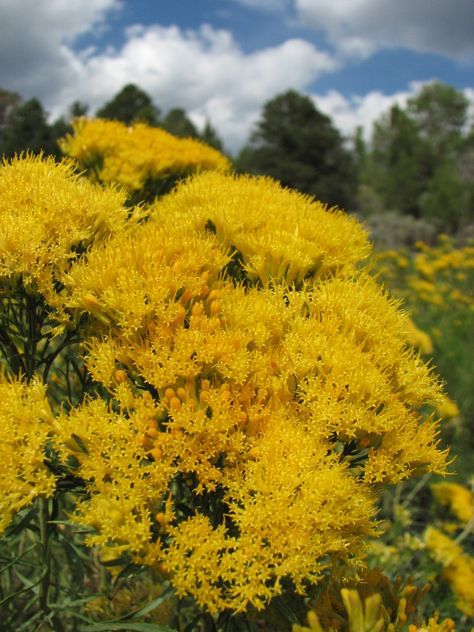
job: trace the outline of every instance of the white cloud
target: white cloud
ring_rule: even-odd
[[[176,26],[168,27],[155,26],[129,29],[127,43],[118,51],[110,51],[84,60],[78,71],[86,91],[80,98],[95,106],[107,100],[126,83],[132,80],[148,92],[163,110],[176,106],[184,107],[196,123],[200,124],[208,117],[222,135],[228,148],[234,150],[245,140],[250,124],[258,115],[262,105],[267,99],[288,88],[302,89],[323,73],[333,70],[336,66],[334,59],[304,40],[288,40],[278,46],[266,48],[245,55],[229,33],[204,24],[198,31],[183,31]],[[77,93],[77,81],[62,89],[59,101],[63,104],[70,102]]]
[[[337,64],[332,56],[304,40],[290,39],[276,46],[264,48],[251,53],[244,53],[228,31],[215,29],[209,25],[203,25],[196,30],[183,30],[176,27],[130,25],[125,32],[125,42],[120,48],[98,51],[93,48],[75,52],[71,44],[78,35],[101,26],[106,12],[120,6],[117,0],[89,0],[86,11],[81,13],[80,8],[87,6],[80,0],[50,0],[46,3],[33,3],[26,0],[0,0],[0,23],[9,29],[8,41],[0,37],[0,57],[8,61],[0,68],[0,85],[28,97],[37,96],[54,118],[62,114],[73,101],[80,100],[91,105],[91,112],[108,100],[126,84],[132,82],[146,90],[163,111],[175,106],[184,107],[195,122],[201,125],[208,117],[223,138],[227,148],[233,152],[246,140],[251,123],[257,118],[264,102],[278,93],[290,88],[302,90],[322,74],[334,70]],[[21,11],[28,17],[22,21]],[[27,13],[27,5],[33,12]],[[2,24],[2,16],[8,17]]]
[[[131,25],[124,32],[125,42],[119,47],[100,51],[92,47],[78,51],[72,46],[81,35],[96,36],[107,28],[107,19],[112,11],[120,11],[122,0],[53,0],[34,2],[27,0],[0,0],[0,87],[17,91],[26,98],[37,96],[54,118],[62,114],[75,99],[90,104],[92,112],[115,94],[127,83],[134,82],[148,92],[163,111],[175,106],[184,107],[198,127],[210,118],[230,151],[236,151],[247,139],[253,123],[259,118],[263,104],[272,97],[290,88],[305,92],[317,78],[340,67],[345,56],[333,55],[302,39],[289,39],[277,45],[246,53],[238,45],[230,32],[204,25],[194,30],[183,30],[178,27]],[[336,43],[341,38],[343,51],[361,57],[385,43],[404,42],[421,47],[434,40],[442,16],[440,0],[350,0],[233,0],[258,9],[283,10],[293,3],[307,23],[326,31]],[[400,102],[415,90],[412,85],[407,92],[390,95],[374,92],[361,96],[345,97],[335,91],[313,96],[318,107],[329,114],[344,133],[351,134],[358,124],[366,127],[395,101]],[[451,4],[449,12],[457,16],[469,0],[458,0],[456,5]],[[439,45],[446,48],[454,37],[453,33],[439,37]],[[473,21],[467,16],[463,34]],[[424,31],[422,17],[431,22]],[[459,52],[466,38],[459,37]],[[452,24],[447,17],[443,26]]]
[[[336,126],[344,136],[351,137],[359,125],[363,130],[363,134],[367,141],[370,137],[373,123],[392,107],[392,105],[397,104],[403,107],[409,97],[413,96],[419,88],[419,84],[412,84],[410,91],[387,94],[377,91],[372,91],[364,95],[353,95],[346,97],[339,92],[333,90],[321,95],[315,94],[310,95],[316,107],[331,118]]]
[[[295,8],[304,24],[326,33],[334,46],[345,56],[366,57],[378,49],[386,47],[404,47],[416,51],[437,53],[458,59],[474,59],[474,8],[472,0],[398,0],[294,0]]]
[[[389,94],[385,94],[379,91],[372,91],[364,95],[353,95],[346,97],[336,91],[329,91],[324,94],[314,94],[310,95],[316,107],[322,112],[331,117],[336,127],[348,138],[352,137],[358,126],[362,128],[364,137],[368,142],[371,136],[373,125],[383,114],[389,112],[390,108],[395,104],[405,108],[408,99],[414,97],[427,82],[414,81],[410,83],[408,90]],[[468,88],[463,91],[470,103],[469,109],[471,121],[474,121],[474,90]]]
[[[68,81],[69,72],[75,65],[75,56],[70,47],[77,37],[93,29],[104,28],[104,19],[111,11],[120,9],[120,0],[50,0],[39,2],[28,0],[0,0],[0,85],[28,96],[38,96],[56,88],[62,81]]]

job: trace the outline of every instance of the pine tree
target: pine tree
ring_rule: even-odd
[[[291,90],[266,103],[262,114],[249,143],[242,151],[237,162],[239,170],[257,174],[267,174],[279,180],[284,185],[314,196],[326,203],[350,209],[354,204],[356,174],[351,154],[344,146],[343,138],[332,124],[331,119],[316,109],[310,98]]]
[[[129,125],[135,121],[143,121],[150,125],[157,125],[160,113],[158,108],[154,105],[150,96],[140,88],[134,84],[127,84],[108,102],[101,108],[97,112],[97,116],[103,118],[121,121]]]

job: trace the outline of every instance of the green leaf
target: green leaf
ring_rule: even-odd
[[[7,563],[6,565],[1,567],[0,570],[0,574],[4,572],[13,566],[18,563],[22,563],[24,565],[35,566],[32,564],[26,564],[23,562],[21,562],[22,558],[24,557],[38,546],[37,542],[26,549],[20,554],[15,558]]]
[[[34,505],[33,507],[29,509],[19,522],[10,526],[7,530],[4,537],[10,537],[18,534],[23,531],[24,528],[29,525],[30,520],[35,517],[37,513],[37,509]]]
[[[174,591],[169,587],[164,593],[147,604],[135,612],[130,615],[129,620],[144,616],[156,608],[169,598],[170,598]]]

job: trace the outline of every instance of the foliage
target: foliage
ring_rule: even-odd
[[[384,201],[386,208],[391,209],[400,209],[405,213],[419,216],[418,200],[422,192],[426,176],[424,171],[425,167],[420,156],[421,144],[416,125],[404,110],[395,105],[381,121],[375,124],[372,141],[373,147],[371,158],[373,162],[374,176],[373,180]]]
[[[353,162],[349,151],[345,149],[342,138],[328,117],[317,110],[309,98],[291,90],[265,103],[261,119],[257,124],[249,145],[243,149],[237,161],[237,169],[255,174],[265,174],[277,179],[284,185],[314,196],[328,204],[334,204],[344,208],[350,208],[355,186],[355,174]]]
[[[181,108],[172,108],[166,115],[161,122],[161,126],[167,131],[177,137],[184,137],[199,138],[199,133],[195,126],[187,116],[185,110]]]
[[[201,139],[207,144],[213,147],[219,151],[223,151],[223,144],[215,129],[209,120],[207,120],[203,130],[201,134]]]
[[[424,472],[445,472],[447,455],[438,445],[438,427],[431,411],[445,397],[437,379],[409,342],[410,321],[370,276],[368,236],[355,219],[267,179],[227,174],[225,158],[196,142],[174,139],[181,165],[198,172],[155,202],[132,207],[116,184],[132,186],[138,199],[148,196],[142,158],[167,133],[138,124],[128,129],[119,123],[81,120],[63,146],[80,160],[91,160],[88,180],[77,175],[70,160],[56,165],[52,159],[28,156],[5,162],[0,170],[0,236],[2,403],[7,473],[3,478],[2,617],[9,628],[69,630],[223,630],[253,629],[277,616],[282,630],[303,621],[306,598],[318,599],[332,582],[355,581],[364,564],[364,545],[378,531],[374,504],[381,488]],[[155,150],[151,167],[156,180],[169,174]],[[135,170],[134,180],[122,176]]]
[[[451,86],[438,82],[432,82],[422,87],[418,94],[408,100],[408,113],[417,126],[423,138],[427,140],[433,154],[448,153],[459,141],[466,123],[469,101],[465,95]]]
[[[469,184],[461,179],[456,164],[451,160],[440,160],[436,167],[430,180],[420,200],[420,213],[428,219],[434,219],[438,226],[442,226],[447,231],[452,233],[461,225],[465,224],[469,216],[470,190]]]
[[[411,577],[414,585],[425,586],[425,597],[414,607],[405,609],[409,624],[411,615],[414,623],[436,610],[455,622],[458,629],[469,630],[474,610],[474,540],[472,532],[474,522],[472,490],[458,483],[430,482],[430,476],[425,476],[415,485],[408,483],[400,484],[384,496],[382,508],[385,528],[385,534],[369,548],[369,565],[375,568],[382,566],[390,582],[396,582],[397,576]]]
[[[0,88],[0,131],[4,126],[12,109],[19,104],[22,98],[17,94]]]
[[[6,117],[4,125],[0,129],[0,156],[11,157],[17,153],[27,150],[37,154],[42,152],[57,157],[61,156],[56,140],[66,131],[61,126],[60,121],[51,126],[47,122],[46,115],[40,102],[36,99],[30,99],[24,103],[20,103],[11,109]]]
[[[375,270],[393,294],[404,299],[404,307],[410,311],[416,324],[412,339],[426,356],[432,357],[447,385],[449,394],[438,406],[438,414],[449,421],[444,427],[444,440],[453,444],[457,456],[451,468],[455,472],[457,482],[441,482],[426,476],[414,486],[409,483],[400,484],[384,495],[381,509],[386,527],[385,535],[372,545],[372,566],[382,566],[391,579],[412,575],[417,584],[430,583],[431,589],[424,600],[425,611],[432,612],[435,608],[454,620],[459,629],[470,630],[474,607],[474,541],[472,533],[474,522],[472,484],[472,441],[474,422],[471,339],[474,322],[474,250],[469,243],[463,245],[442,234],[434,247],[418,241],[413,248],[377,252]]]
[[[370,146],[366,147],[360,135],[356,139],[356,154],[359,172],[358,208],[364,214],[394,212],[428,220],[435,226],[438,232],[444,230],[453,233],[462,229],[474,218],[474,191],[470,166],[471,159],[472,131],[466,131],[468,108],[468,101],[464,95],[450,86],[437,82],[424,85],[415,96],[409,99],[405,108],[395,105],[375,123]]]
[[[137,122],[142,122],[151,125],[157,125],[159,119],[160,113],[159,109],[154,105],[150,96],[140,88],[134,84],[127,84],[108,102],[97,111],[97,117],[106,119],[119,121],[127,125]]]

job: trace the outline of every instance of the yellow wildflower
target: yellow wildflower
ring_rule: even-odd
[[[52,416],[45,395],[45,388],[37,379],[27,384],[19,379],[7,381],[3,375],[0,379],[0,431],[2,439],[0,443],[0,461],[2,468],[2,475],[0,479],[0,534],[5,530],[14,515],[23,508],[29,505],[39,496],[51,496],[55,489],[55,477],[46,464],[45,447],[51,432]]]
[[[442,575],[449,583],[456,597],[456,605],[463,613],[469,616],[474,616],[474,559],[463,551],[461,545],[433,527],[429,527],[426,532],[425,539],[427,548],[431,553],[435,560],[439,562],[443,567]]]
[[[146,454],[140,440],[140,429],[144,427],[146,417],[151,413],[145,408],[140,409],[130,418],[112,412],[102,400],[91,400],[67,414],[63,413],[55,420],[54,446],[65,464],[71,456],[75,464],[75,473],[85,480],[91,497],[78,503],[75,514],[70,518],[75,522],[93,527],[94,531],[85,538],[89,545],[106,545],[119,554],[124,551],[142,553],[149,541],[153,510],[161,506],[163,496],[175,470],[169,462],[155,463],[152,468],[143,466]]]
[[[286,577],[303,593],[306,582],[317,582],[329,559],[336,558],[348,564],[361,559],[362,543],[373,526],[373,482],[399,481],[421,470],[443,471],[447,455],[437,448],[437,424],[419,413],[426,401],[441,398],[440,387],[431,370],[406,343],[406,317],[361,266],[369,251],[366,233],[354,220],[266,179],[208,173],[193,177],[154,205],[150,220],[91,248],[64,279],[64,307],[74,318],[88,314],[87,366],[94,379],[108,388],[120,413],[92,401],[59,418],[56,445],[65,463],[73,457],[80,476],[86,480],[90,496],[79,503],[74,520],[95,528],[87,542],[126,551],[148,566],[164,564],[178,595],[190,594],[209,611],[259,609],[281,591]]]
[[[462,485],[455,483],[441,482],[431,486],[432,491],[437,502],[442,505],[447,506],[454,515],[462,522],[467,523],[473,517],[474,509],[474,501],[472,492]]]
[[[456,629],[455,623],[452,619],[448,618],[440,622],[438,620],[438,616],[434,616],[429,618],[428,623],[425,623],[419,626],[412,624],[408,625],[408,632],[452,632]]]
[[[118,121],[80,118],[73,122],[73,134],[66,136],[60,144],[62,151],[67,155],[75,159],[81,169],[90,169],[92,177],[96,177],[101,183],[118,183],[129,191],[140,190],[149,179],[165,179],[171,176],[179,177],[198,170],[202,171],[210,169],[230,170],[229,160],[216,150],[195,139],[187,138],[178,138],[159,128],[152,128],[142,123],[137,123],[129,127]]]
[[[412,319],[407,317],[407,341],[419,349],[421,353],[425,355],[429,355],[433,353],[433,345],[430,336],[425,332],[418,328],[415,324]]]
[[[58,164],[50,157],[36,157],[28,155],[3,162],[0,168],[0,278],[13,279],[20,274],[24,284],[38,290],[54,306],[57,302],[54,284],[60,280],[79,250],[87,248],[94,240],[104,238],[124,227],[129,212],[123,207],[124,195],[115,189],[97,187],[78,176],[71,161],[64,161]]]
[[[460,415],[460,411],[458,406],[455,402],[445,395],[436,404],[436,411],[441,417],[445,419],[449,419]]]
[[[363,488],[347,475],[336,459],[324,457],[324,445],[287,421],[272,424],[258,445],[259,451],[256,457],[225,468],[223,483],[226,503],[238,537],[226,533],[222,525],[214,529],[207,518],[199,514],[170,529],[171,539],[169,548],[165,552],[165,562],[179,595],[190,593],[213,612],[228,606],[238,612],[252,604],[260,610],[270,597],[282,593],[281,580],[286,576],[293,580],[299,592],[303,592],[305,580],[317,581],[326,564],[324,554],[346,557],[349,552],[357,559],[361,534],[371,532],[370,517],[373,510]]]
[[[156,222],[182,222],[185,217],[191,217],[197,230],[214,232],[225,249],[236,249],[240,255],[235,257],[236,264],[242,258],[241,265],[251,280],[258,280],[265,284],[272,281],[283,281],[289,284],[331,276],[335,274],[351,274],[359,262],[365,259],[370,251],[367,233],[356,220],[336,209],[329,209],[313,199],[283,187],[269,178],[258,178],[247,176],[230,176],[215,172],[208,172],[194,177],[177,187],[175,191],[157,201],[154,210]]]

